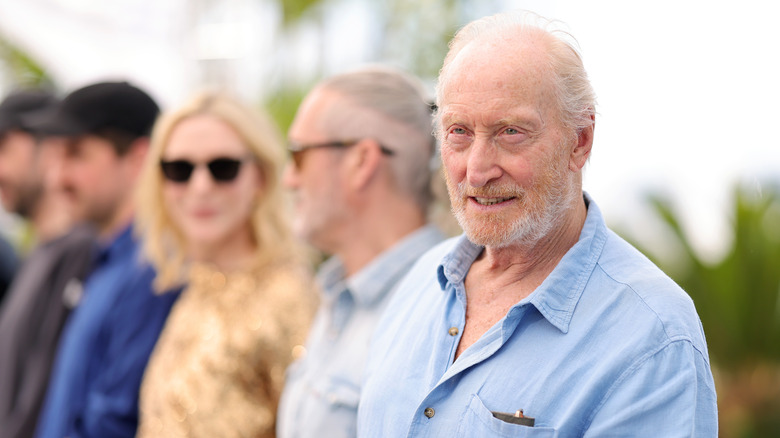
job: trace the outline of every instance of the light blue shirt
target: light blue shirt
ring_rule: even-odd
[[[691,298],[650,261],[606,227],[598,207],[586,196],[589,212],[578,242],[568,251],[554,270],[534,292],[511,308],[506,315],[454,360],[465,322],[466,295],[463,281],[472,263],[483,249],[462,237],[449,240],[424,255],[402,283],[383,316],[372,343],[358,416],[358,434],[362,437],[717,437],[716,395],[703,331]],[[535,427],[513,424],[494,418],[492,411],[513,414],[519,410],[535,420]]]
[[[307,354],[289,368],[287,380],[280,404],[277,429],[279,438],[306,437],[354,437],[356,433],[357,408],[360,395],[360,385],[370,338],[382,312],[399,282],[421,255],[445,238],[434,226],[428,225],[412,233],[370,262],[365,268],[345,279],[343,265],[337,257],[333,257],[324,263],[317,276],[323,290],[322,303],[307,339]]]

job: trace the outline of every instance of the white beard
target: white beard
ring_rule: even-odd
[[[558,221],[564,218],[566,211],[572,208],[575,200],[580,194],[575,185],[573,175],[568,168],[568,162],[555,155],[550,161],[547,171],[537,179],[529,190],[516,185],[490,185],[479,188],[469,188],[464,181],[455,186],[449,179],[449,175],[445,173],[453,214],[471,242],[479,245],[496,248],[518,245],[529,247],[533,246],[550,233]],[[466,205],[470,196],[498,197],[515,197],[521,213],[514,219],[495,217],[475,217],[468,215]]]

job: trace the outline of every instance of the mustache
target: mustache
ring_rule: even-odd
[[[463,197],[499,197],[504,198],[525,196],[526,190],[514,184],[501,184],[493,183],[480,187],[470,187],[466,182],[457,183],[457,193]]]

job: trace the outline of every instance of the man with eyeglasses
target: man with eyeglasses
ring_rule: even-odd
[[[139,250],[132,230],[134,186],[148,149],[150,132],[159,112],[158,106],[148,94],[127,82],[102,82],[83,87],[71,93],[55,108],[31,120],[36,129],[45,135],[59,137],[64,151],[59,175],[61,184],[77,218],[91,224],[97,233],[99,245],[90,274],[85,281],[82,292],[76,291],[67,298],[76,307],[66,322],[36,434],[38,438],[87,437],[134,437],[137,426],[139,385],[148,359],[177,294],[154,294],[151,285],[155,274],[149,265],[140,261]]]
[[[369,342],[380,315],[399,282],[420,255],[443,239],[441,232],[426,221],[431,197],[431,161],[436,149],[431,127],[431,109],[422,87],[416,79],[398,71],[381,68],[368,68],[331,77],[318,85],[304,100],[289,131],[291,160],[284,174],[284,184],[294,192],[296,213],[293,229],[299,237],[331,257],[321,265],[317,276],[322,288],[322,301],[307,342],[305,355],[290,367],[280,406],[277,431],[280,438],[329,436],[334,438],[355,436],[357,407],[361,391],[361,379]]]

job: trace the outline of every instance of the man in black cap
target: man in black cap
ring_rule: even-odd
[[[34,222],[38,219],[43,220],[44,215],[32,214],[41,196],[41,179],[38,164],[41,160],[34,136],[24,128],[21,117],[24,112],[39,109],[54,99],[52,95],[43,91],[33,90],[21,90],[9,94],[0,104],[0,201],[5,211],[18,214]],[[4,239],[0,237],[0,303],[18,267],[18,261],[14,248]]]
[[[151,285],[155,274],[148,264],[140,262],[139,248],[132,231],[134,185],[149,146],[149,135],[159,110],[152,98],[139,89],[125,82],[104,82],[84,87],[69,94],[57,108],[30,120],[42,134],[64,137],[64,153],[60,173],[60,182],[77,218],[89,222],[95,227],[100,245],[92,270],[84,284],[83,292],[69,297],[77,306],[66,323],[36,434],[39,438],[86,437],[134,437],[137,425],[139,386],[144,369],[170,309],[178,294],[154,295]]]
[[[55,150],[43,146],[24,118],[31,113],[54,105],[58,102],[51,93],[39,90],[21,90],[9,94],[0,105],[0,195],[5,209],[17,214],[29,222],[37,245],[26,258],[11,284],[0,312],[0,429],[2,438],[24,438],[32,436],[44,396],[62,327],[70,309],[63,301],[64,290],[78,286],[86,275],[93,243],[92,233],[83,226],[68,231],[72,224],[67,209],[63,207],[60,190],[45,181],[56,163]]]
[[[29,127],[24,121],[25,115],[56,103],[55,97],[46,91],[38,90],[21,90],[9,94],[0,104],[0,164],[0,198],[6,210],[26,218],[37,219],[38,202],[43,195],[43,178],[41,174],[43,168],[39,165],[43,152],[37,148],[37,140]]]

